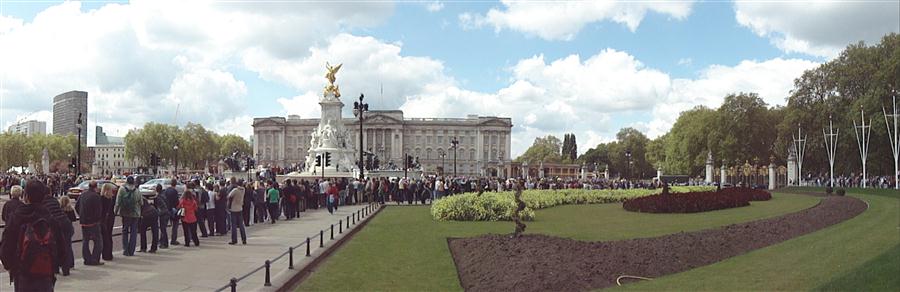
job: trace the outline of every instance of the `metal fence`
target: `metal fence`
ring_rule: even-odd
[[[216,292],[220,292],[230,288],[230,291],[236,292],[238,284],[245,279],[263,270],[265,271],[264,276],[264,286],[268,287],[272,286],[271,279],[271,265],[287,257],[289,271],[294,269],[294,251],[299,248],[305,246],[305,257],[311,257],[311,243],[317,236],[319,240],[319,248],[323,248],[325,241],[325,233],[326,229],[321,229],[319,233],[307,236],[305,240],[293,246],[289,246],[286,251],[272,259],[266,259],[262,265],[239,277],[234,277],[229,280],[229,283],[215,290]],[[337,221],[338,234],[343,234],[345,227],[349,233],[351,225],[356,225],[369,215],[374,214],[380,205],[375,203],[371,203],[363,209],[358,210],[344,219]],[[330,234],[329,240],[334,240],[335,232],[335,224],[331,224],[328,229]]]

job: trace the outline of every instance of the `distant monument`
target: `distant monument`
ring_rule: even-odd
[[[354,157],[355,152],[352,148],[350,133],[344,126],[341,113],[344,105],[341,101],[339,87],[335,82],[337,73],[343,65],[332,66],[326,62],[326,72],[325,77],[329,82],[324,88],[322,97],[319,102],[322,116],[315,131],[311,133],[310,145],[303,170],[285,175],[284,178],[308,177],[354,177],[354,172],[358,172]],[[316,166],[317,157],[321,157],[319,166]],[[325,159],[326,155],[330,159]]]
[[[50,163],[49,152],[47,148],[42,149],[42,157],[41,159],[42,165],[41,169],[43,174],[49,174],[50,172],[49,167],[50,169]]]

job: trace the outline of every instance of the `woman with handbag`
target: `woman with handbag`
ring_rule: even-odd
[[[183,197],[179,200],[178,209],[178,214],[182,221],[182,225],[185,236],[185,247],[189,247],[192,239],[196,247],[199,246],[199,239],[197,233],[197,218],[196,214],[199,204],[192,191],[190,185],[185,191]]]

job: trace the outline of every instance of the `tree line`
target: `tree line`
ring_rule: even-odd
[[[149,166],[151,154],[155,154],[159,157],[162,165],[173,165],[177,154],[178,165],[194,169],[201,169],[208,163],[216,163],[224,157],[230,156],[236,152],[240,155],[252,155],[252,149],[248,141],[239,136],[231,134],[221,135],[206,129],[201,124],[189,123],[183,128],[173,125],[150,122],[145,124],[142,128],[129,130],[124,139],[126,146],[126,158],[139,160],[142,165]]]
[[[50,162],[51,162],[51,171],[64,170],[72,157],[74,157],[78,143],[77,138],[73,135],[54,135],[38,134],[27,136],[21,133],[13,133],[5,132],[0,134],[0,172],[4,172],[13,167],[27,166],[30,164],[36,165],[39,170],[42,161],[43,149],[47,149]],[[64,161],[64,163],[57,163]]]
[[[647,177],[655,175],[655,168],[662,168],[665,173],[702,176],[708,153],[712,153],[717,168],[724,163],[729,166],[747,163],[766,166],[771,162],[784,166],[799,128],[807,140],[803,164],[804,174],[825,174],[828,169],[823,130],[831,120],[839,133],[835,166],[835,174],[858,174],[862,168],[852,121],[860,125],[861,111],[865,113],[867,124],[871,123],[871,138],[867,164],[868,173],[872,175],[887,175],[893,172],[892,154],[882,109],[892,111],[892,95],[900,95],[900,35],[893,33],[883,37],[879,43],[869,46],[862,42],[848,46],[838,57],[804,73],[794,81],[794,87],[786,98],[786,106],[770,106],[754,92],[738,92],[727,95],[718,109],[699,106],[681,113],[671,129],[665,135],[652,139],[633,128],[625,128],[619,131],[614,141],[597,145],[570,162],[586,164],[590,169],[595,164],[602,169],[608,166],[615,175],[628,171],[635,176]],[[560,141],[555,136],[539,138],[518,161],[563,157],[553,153],[553,145]],[[626,156],[626,152],[631,154],[630,162]]]

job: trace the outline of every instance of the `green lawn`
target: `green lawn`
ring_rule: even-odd
[[[620,287],[635,290],[794,290],[881,291],[897,291],[900,287],[897,274],[900,263],[897,246],[900,241],[900,201],[895,190],[867,190],[851,189],[851,194],[869,203],[869,209],[857,217],[814,233],[799,237],[780,244],[761,249],[714,264],[657,279]]]
[[[428,207],[389,207],[377,216],[347,244],[334,254],[300,286],[298,290],[333,291],[461,291],[455,266],[446,243],[447,237],[469,237],[489,233],[510,233],[514,228],[511,222],[437,222],[431,219]],[[528,223],[528,233],[539,233],[595,241],[658,236],[684,231],[692,231],[775,216],[800,210],[814,206],[820,199],[808,196],[775,194],[772,200],[764,202],[752,202],[752,206],[697,214],[645,214],[624,211],[620,204],[578,205],[560,206],[537,211],[536,221]]]

